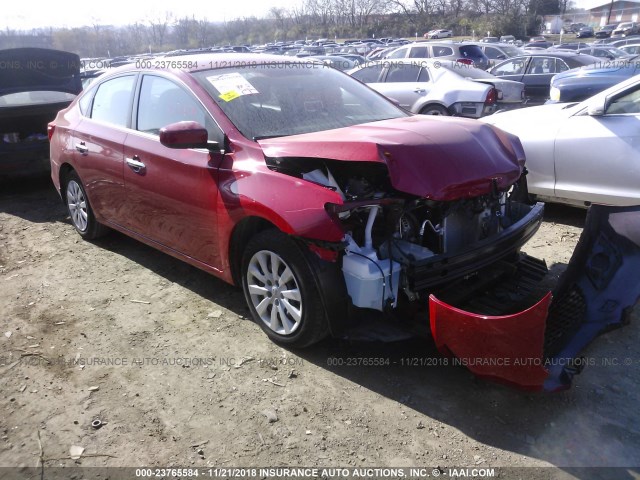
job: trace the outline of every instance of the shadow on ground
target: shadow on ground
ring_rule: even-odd
[[[553,394],[530,394],[476,379],[466,369],[446,365],[429,340],[419,339],[390,343],[362,343],[329,339],[311,348],[293,353],[314,364],[425,416],[443,423],[484,444],[517,454],[537,458],[580,478],[606,478],[627,479],[638,478],[640,469],[616,470],[610,478],[605,472],[580,470],[585,466],[640,466],[640,429],[637,402],[640,377],[637,370],[618,365],[608,369],[587,370],[577,377],[572,390]],[[223,307],[245,317],[250,316],[241,291],[199,270],[116,232],[94,243],[99,247],[117,253]],[[0,194],[0,211],[19,216],[33,222],[66,221],[64,211],[53,188],[43,184],[11,189]],[[618,348],[630,350],[638,345],[637,311],[633,323],[623,330],[609,333],[594,343],[607,339],[611,349],[601,350],[596,344],[585,353],[594,359],[606,353],[621,354]],[[584,224],[584,210],[553,206],[546,213],[547,221],[580,226]],[[384,359],[383,366],[365,366],[362,359]]]

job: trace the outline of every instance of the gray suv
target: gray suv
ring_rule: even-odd
[[[417,42],[401,46],[385,56],[386,59],[419,58],[430,58],[455,61],[471,65],[484,70],[489,67],[489,60],[482,50],[477,44],[469,42],[436,41],[434,42]]]

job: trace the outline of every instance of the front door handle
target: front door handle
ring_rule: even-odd
[[[126,162],[127,164],[134,172],[139,173],[145,170],[146,166],[143,162],[139,161],[139,156],[135,155],[131,158],[126,158]]]
[[[85,155],[87,154],[89,150],[84,141],[79,143],[75,144],[75,149],[82,154]]]

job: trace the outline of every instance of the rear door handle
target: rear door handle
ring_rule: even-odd
[[[127,164],[134,172],[139,173],[146,169],[146,167],[144,163],[140,161],[139,160],[139,156],[135,155],[131,158],[127,158],[125,159]]]
[[[85,155],[87,154],[89,150],[87,146],[86,147],[85,142],[82,142],[75,144],[75,149],[82,154]]]
[[[426,90],[425,89],[417,88],[413,90],[415,91],[413,92],[417,93],[422,94],[426,92]]]

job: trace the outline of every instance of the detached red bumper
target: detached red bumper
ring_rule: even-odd
[[[453,356],[460,365],[465,366],[476,375],[517,386],[524,389],[553,391],[568,388],[574,375],[580,371],[584,363],[579,354],[597,335],[628,322],[635,304],[640,300],[640,283],[637,276],[640,271],[640,206],[616,207],[595,205],[590,208],[580,240],[565,271],[554,290],[533,306],[519,313],[501,316],[489,316],[470,313],[442,302],[431,294],[429,301],[430,326],[437,347],[443,354]]]
[[[544,367],[543,351],[545,338],[545,325],[552,296],[549,292],[543,299],[525,311],[511,315],[497,316],[486,316],[463,311],[439,300],[432,294],[429,299],[429,306],[431,329],[435,343],[441,353],[455,357],[457,363],[468,368],[471,372],[479,376],[531,390],[542,390],[549,373]]]

